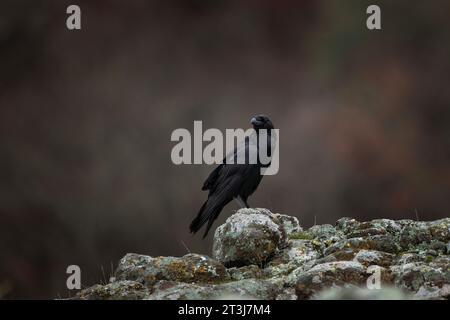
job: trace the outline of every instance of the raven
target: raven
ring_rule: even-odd
[[[209,190],[208,198],[202,206],[196,218],[191,222],[190,227],[191,233],[196,233],[207,221],[208,223],[203,238],[205,238],[213,223],[220,213],[224,206],[228,204],[231,200],[236,199],[242,207],[249,207],[247,200],[250,195],[256,190],[262,179],[261,168],[267,167],[271,164],[262,164],[259,157],[259,147],[263,143],[259,143],[260,133],[260,129],[267,129],[267,155],[270,159],[272,151],[275,147],[272,129],[274,129],[272,122],[267,116],[259,115],[252,118],[250,122],[255,130],[250,137],[246,137],[243,143],[239,144],[231,153],[226,156],[222,164],[221,164],[213,170],[204,183],[202,190]],[[245,160],[244,164],[239,164],[236,160],[237,156],[245,155]],[[256,163],[252,165],[248,159],[255,155]],[[228,161],[232,158],[236,159],[234,162]]]

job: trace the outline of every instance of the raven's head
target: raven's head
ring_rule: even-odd
[[[267,116],[263,115],[257,115],[252,118],[250,122],[255,130],[262,129],[266,129],[271,130],[269,129],[274,129],[274,127],[271,121]]]

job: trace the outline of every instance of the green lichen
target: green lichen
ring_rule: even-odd
[[[314,236],[309,233],[305,231],[299,231],[301,232],[296,232],[292,233],[289,235],[289,239],[294,240],[313,240],[314,238]]]

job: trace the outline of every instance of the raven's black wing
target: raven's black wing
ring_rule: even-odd
[[[222,160],[222,164],[220,164],[213,170],[205,181],[202,187],[202,191],[210,190],[210,195],[214,190],[217,186],[217,182],[220,177],[226,176],[230,174],[229,169],[222,173],[222,171],[229,165],[234,165],[230,164],[233,157],[235,164],[239,156],[243,156],[248,162],[250,152],[257,152],[257,147],[249,144],[249,138],[246,136],[244,141],[236,146],[232,152],[228,153],[224,159]]]
[[[208,198],[201,208],[197,216],[192,222],[190,226],[190,231],[194,233],[198,231],[207,221],[208,223],[204,236],[206,236],[214,221],[218,216],[225,205],[229,203],[234,198],[240,195],[244,183],[249,182],[248,179],[254,176],[257,168],[259,175],[259,167],[253,164],[240,164],[236,163],[238,159],[243,159],[247,160],[250,154],[257,154],[257,145],[251,144],[247,138],[232,150],[234,151],[229,153],[220,165],[213,170],[204,183],[202,190],[209,190]],[[256,187],[260,180],[256,181]],[[234,163],[230,160],[234,158]]]
[[[217,180],[219,175],[220,175],[221,170],[224,165],[225,164],[221,164],[215,168],[210,174],[204,183],[202,189],[203,191],[207,190],[211,190]]]

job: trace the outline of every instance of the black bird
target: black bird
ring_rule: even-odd
[[[256,134],[256,136],[247,136],[242,144],[235,147],[234,151],[227,155],[222,163],[212,171],[204,183],[202,190],[209,190],[208,198],[202,206],[196,218],[191,222],[190,227],[191,233],[196,233],[207,221],[208,223],[203,238],[205,238],[213,223],[220,213],[224,206],[228,204],[231,200],[236,199],[242,207],[249,207],[247,200],[249,196],[253,194],[262,180],[261,168],[267,167],[271,164],[264,164],[260,162],[259,155],[254,158],[251,155],[255,156],[255,151],[258,155],[260,133],[259,129],[267,129],[267,156],[271,157],[272,151],[275,147],[271,129],[274,129],[272,122],[267,116],[261,115],[253,117],[250,121],[255,131],[252,135]],[[238,164],[237,157],[245,155],[245,164]],[[233,156],[235,160],[233,164],[229,162]],[[256,159],[258,161],[251,161],[249,159]]]

